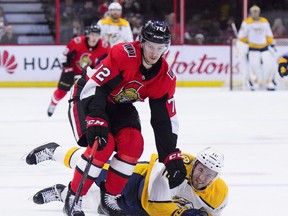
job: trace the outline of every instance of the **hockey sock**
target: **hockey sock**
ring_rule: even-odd
[[[63,99],[67,93],[67,91],[57,88],[54,92],[52,98],[51,97],[51,102],[53,105],[57,105],[61,99]]]
[[[60,146],[56,148],[53,155],[53,159],[58,162],[65,165],[66,167],[74,169],[75,168],[78,161],[83,153],[85,149],[86,148],[72,147],[73,148],[66,146]]]
[[[115,195],[120,194],[125,186],[130,177],[133,173],[134,167],[135,169],[136,164],[131,164],[124,161],[115,155],[112,160],[110,164],[110,166],[108,170],[107,175],[105,186],[108,193]]]

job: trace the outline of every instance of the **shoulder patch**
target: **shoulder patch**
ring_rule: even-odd
[[[136,53],[135,48],[132,44],[123,44],[123,47],[124,49],[127,53],[129,57],[136,57]]]
[[[81,42],[82,41],[80,36],[77,37],[76,38],[75,36],[74,41],[76,44],[80,44]]]

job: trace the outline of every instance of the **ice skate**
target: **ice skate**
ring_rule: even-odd
[[[259,89],[259,84],[250,80],[249,81],[249,86],[251,91],[254,91]]]
[[[82,210],[82,198],[80,195],[78,202],[73,205],[75,206],[72,206],[74,202],[75,198],[75,195],[69,185],[69,187],[66,198],[65,197],[65,202],[63,210],[64,215],[71,216],[85,216],[84,212]]]
[[[26,163],[30,165],[37,165],[37,164],[47,160],[53,160],[53,156],[55,149],[59,146],[57,143],[53,142],[43,145],[38,147],[32,150],[26,157]]]
[[[117,202],[118,198],[119,200],[120,195],[115,195],[109,194],[106,190],[104,183],[103,181],[100,186],[101,194],[101,200],[97,210],[99,214],[107,215],[120,216],[125,215],[124,211],[120,208]]]
[[[64,189],[65,187],[66,186],[61,184],[57,184],[50,187],[45,188],[37,192],[33,197],[33,202],[37,204],[43,204],[55,201],[59,201],[63,202],[63,201],[61,197],[61,193]]]
[[[275,91],[276,89],[276,83],[273,79],[273,81],[268,83],[266,87],[267,91]]]

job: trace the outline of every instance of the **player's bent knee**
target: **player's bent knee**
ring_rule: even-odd
[[[98,166],[100,166],[102,167],[109,159],[113,152],[115,148],[115,144],[114,137],[113,137],[110,132],[108,135],[108,142],[106,146],[105,146],[103,150],[97,150],[93,158],[93,162],[92,163]],[[90,157],[92,149],[91,146],[88,145],[83,155],[83,156],[86,160]]]
[[[141,156],[143,152],[144,143],[142,134],[141,133],[138,129],[130,127],[121,129],[117,134],[116,133],[115,140],[116,144],[118,153],[118,157],[127,162],[132,163],[137,163],[138,160]]]

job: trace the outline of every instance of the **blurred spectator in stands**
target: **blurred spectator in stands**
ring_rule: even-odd
[[[276,18],[273,23],[272,28],[272,30],[274,37],[277,36],[283,36],[287,33],[286,28],[283,23],[282,19],[280,18]]]
[[[84,26],[82,20],[78,17],[74,17],[72,24],[73,28],[73,37],[79,36],[84,34]]]
[[[203,32],[201,28],[200,29],[201,17],[199,14],[194,14],[191,18],[187,20],[186,24],[187,28],[187,32],[188,31],[190,35],[195,35],[200,32]]]
[[[219,6],[219,13],[218,17],[219,15],[218,21],[219,19],[219,25],[221,30],[225,30],[227,27],[227,22],[229,18],[229,13],[231,5],[231,4],[232,3],[227,0],[222,0]]]
[[[4,17],[3,19],[3,17],[0,17],[0,40],[5,33]]]
[[[220,38],[221,34],[220,25],[218,21],[212,18],[206,18],[204,19],[203,19],[200,27],[203,32],[205,35],[205,39],[206,43],[215,43],[219,44],[220,42]]]
[[[0,5],[0,17],[4,18],[2,20],[2,21],[5,27],[6,24],[7,26],[7,21],[4,10]]]
[[[65,5],[63,13],[61,13],[61,18],[64,19],[68,19],[72,18],[75,14],[75,11],[73,11],[73,6],[69,4],[68,4],[66,5]]]
[[[200,45],[202,45],[204,43],[205,39],[204,35],[201,33],[199,33],[194,36],[193,44]]]
[[[5,32],[1,39],[1,44],[18,44],[18,37],[14,35],[13,31],[13,27],[10,25],[9,25],[5,27]]]
[[[122,3],[122,16],[127,19],[130,15],[131,14],[136,14],[140,13],[140,5],[138,1],[134,0],[123,0]]]
[[[45,17],[48,21],[50,25],[54,25],[53,24],[55,25],[56,9],[56,8],[55,4],[51,4],[50,2],[43,2],[42,8],[45,12]]]
[[[144,19],[142,15],[137,13],[137,14],[130,13],[129,18],[128,16],[128,20],[131,26],[133,36],[134,40],[138,37],[141,31]]]
[[[86,0],[84,3],[83,7],[80,9],[78,13],[83,22],[84,26],[88,26],[92,24],[93,23],[97,23],[99,19],[97,11],[97,7],[94,4],[92,0]]]
[[[61,23],[60,28],[60,43],[64,43],[65,44],[69,42],[73,36],[73,22],[74,14],[73,7],[69,4],[67,5],[65,5],[63,13],[61,13],[60,22]]]
[[[71,7],[74,3],[74,0],[65,0],[65,4],[67,5],[71,5]]]
[[[7,20],[6,20],[3,8],[0,6],[0,40],[5,33],[5,27],[7,24]]]
[[[234,20],[234,18],[233,17],[229,17],[227,21],[226,27],[227,25],[226,29],[224,29],[221,33],[219,42],[224,44],[229,44],[231,43],[231,39],[236,38],[237,38],[237,31],[236,26]]]
[[[180,23],[176,23],[175,25],[175,13],[173,12],[165,16],[165,20],[167,23],[170,29],[172,36],[172,44],[179,44],[181,42],[180,37]],[[192,40],[190,33],[187,30],[185,26],[184,29],[184,42],[187,42]]]
[[[98,9],[97,11],[99,18],[103,18],[108,11],[108,6],[114,1],[110,0],[98,0]]]

